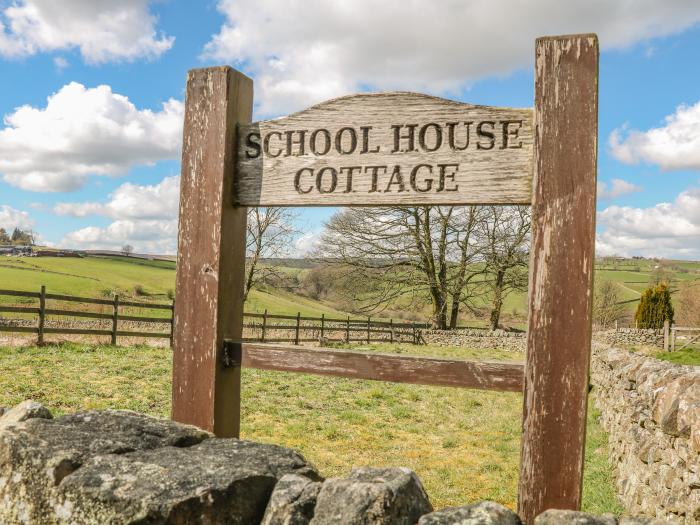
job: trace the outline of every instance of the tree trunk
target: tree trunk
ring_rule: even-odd
[[[496,278],[494,284],[494,298],[490,318],[490,329],[495,331],[498,327],[503,303],[503,292],[505,272],[499,270],[496,275]]]
[[[449,328],[453,329],[457,328],[458,318],[460,306],[461,294],[458,290],[452,296],[451,310],[450,317]]]

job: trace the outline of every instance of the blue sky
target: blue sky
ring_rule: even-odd
[[[601,41],[599,156],[598,253],[700,259],[700,3],[682,0],[621,2],[533,0],[525,7],[509,1],[389,0],[378,4],[368,1],[228,0],[199,2],[130,0],[122,2],[68,0],[59,3],[48,0],[0,1],[0,112],[5,117],[0,132],[0,227],[31,227],[45,243],[75,248],[117,248],[128,241],[139,251],[172,253],[175,247],[182,104],[187,69],[225,63],[241,69],[256,81],[256,119],[277,116],[334,96],[365,90],[410,89],[479,104],[524,107],[532,106],[533,88],[532,59],[535,35],[597,31]],[[303,209],[299,225],[306,233],[295,249],[300,252],[312,245],[331,209]]]

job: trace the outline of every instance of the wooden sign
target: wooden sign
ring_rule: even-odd
[[[524,402],[518,508],[526,524],[547,508],[580,509],[591,337],[597,155],[598,73],[598,42],[595,34],[538,38],[535,47],[535,95],[534,110],[474,106],[412,93],[363,94],[332,100],[284,118],[252,124],[253,81],[228,67],[199,69],[188,73],[181,180],[176,302],[174,311],[172,418],[199,426],[222,436],[238,436],[240,419],[240,366],[403,382],[512,390],[523,384]],[[532,227],[527,360],[522,374],[519,367],[436,361],[431,359],[360,354],[323,349],[312,351],[242,342],[247,206],[510,204],[532,203]]]
[[[421,94],[399,92],[355,95],[332,100],[280,119],[238,125],[236,173],[233,200],[237,206],[322,206],[468,204],[488,203],[527,204],[531,202],[533,145],[532,110],[469,105]]]

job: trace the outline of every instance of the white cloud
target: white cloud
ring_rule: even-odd
[[[0,205],[0,228],[4,228],[9,234],[16,227],[23,229],[31,229],[34,224],[34,222],[26,211],[18,210],[7,205]]]
[[[156,58],[173,46],[174,38],[156,32],[157,18],[149,11],[148,0],[60,0],[19,0],[4,9],[0,15],[0,54],[9,57],[25,57],[41,52],[49,52],[77,48],[86,62],[94,64],[123,60],[132,61],[139,58]]]
[[[648,208],[642,208],[611,206],[598,213],[598,225],[604,229],[597,237],[597,253],[601,255],[606,254],[655,256],[671,258],[700,259],[700,188],[691,188],[680,193],[673,203],[660,203]]]
[[[107,203],[90,202],[68,203],[59,203],[54,206],[54,212],[59,215],[78,217],[84,217],[90,215],[100,215],[116,219],[172,219],[177,218],[179,201],[179,176],[171,176],[163,179],[158,185],[139,185],[131,183],[122,184],[115,191],[110,194]]]
[[[68,233],[60,242],[61,246],[79,249],[118,249],[125,244],[131,244],[137,252],[161,254],[172,254],[176,251],[177,222],[179,199],[179,176],[171,176],[163,179],[159,184],[151,185],[123,184],[109,195],[107,202],[58,203],[54,207],[54,212],[59,215],[78,217],[97,215],[108,217],[115,220],[105,228],[90,226]]]
[[[613,179],[610,184],[602,181],[597,183],[597,195],[599,199],[604,200],[613,199],[622,196],[642,191],[641,187],[623,180],[621,179]]]
[[[59,246],[68,248],[81,249],[102,249],[119,250],[123,245],[128,244],[132,245],[136,252],[156,254],[174,254],[176,250],[177,228],[177,220],[118,220],[103,228],[92,226],[87,227],[69,233],[60,241]]]
[[[509,0],[435,0],[431,1],[405,0],[307,0],[301,3],[282,0],[219,0],[218,7],[227,20],[204,48],[203,58],[232,63],[245,69],[255,77],[259,112],[266,115],[285,113],[325,99],[357,91],[366,87],[373,89],[407,89],[450,94],[485,76],[509,74],[513,70],[533,64],[534,38],[543,35],[588,32],[598,32],[603,49],[622,48],[656,37],[681,31],[700,21],[700,4],[694,0],[638,0],[633,3],[592,0],[581,2],[563,2],[559,0],[533,0],[526,2],[513,2]]]
[[[664,126],[651,129],[647,131],[628,130],[624,127],[613,131],[610,136],[609,143],[612,153],[618,160],[630,164],[634,164],[641,161],[657,165],[664,170],[681,170],[685,169],[700,170],[700,102],[690,106],[681,105],[677,108],[675,113],[666,117]]]
[[[320,244],[323,231],[313,231],[302,234],[294,242],[294,248],[290,256],[295,257],[305,257],[315,251],[315,250]]]
[[[75,82],[71,82],[49,97],[45,108],[22,106],[4,118],[5,127],[0,130],[0,173],[5,181],[14,186],[33,191],[72,191],[83,185],[89,175],[122,175],[135,165],[150,165],[161,160],[177,158],[181,143],[183,104],[173,98],[164,103],[160,111],[139,110],[125,96],[114,93],[106,84],[91,89]]]

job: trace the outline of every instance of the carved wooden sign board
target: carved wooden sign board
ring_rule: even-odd
[[[527,524],[545,508],[580,508],[591,336],[597,154],[598,43],[595,34],[538,38],[535,47],[535,92],[533,109],[476,106],[413,93],[362,94],[332,100],[282,118],[252,123],[253,80],[227,66],[188,72],[182,159],[177,272],[173,338],[172,419],[204,428],[224,437],[240,435],[241,367],[431,385],[512,390],[522,385],[524,403],[518,507]],[[383,355],[324,348],[304,349],[243,339],[243,321],[247,207],[284,206],[417,206],[471,204],[532,204],[532,220],[526,364],[497,365],[412,356]]]
[[[239,125],[233,203],[242,206],[328,206],[462,204],[496,203],[501,204],[529,204],[531,199],[533,145],[532,110],[477,106],[419,94],[393,93],[362,94],[335,99],[283,118]]]

